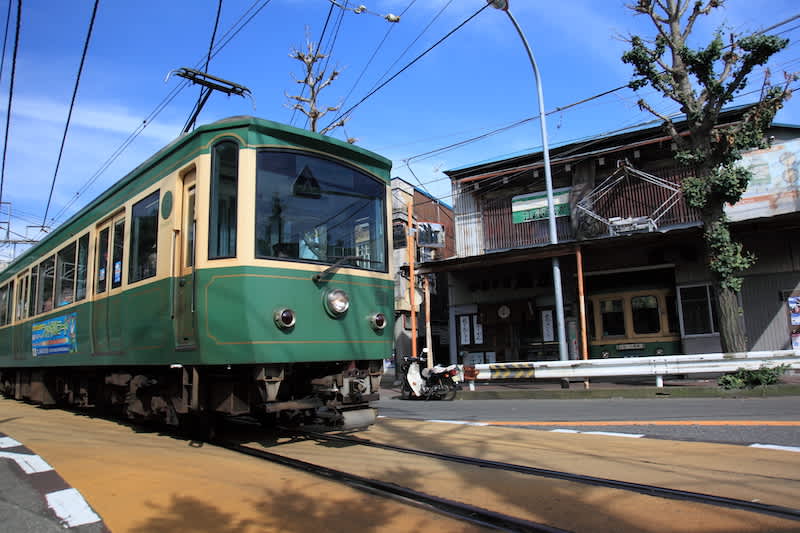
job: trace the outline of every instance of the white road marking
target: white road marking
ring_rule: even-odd
[[[629,438],[641,438],[645,436],[644,434],[633,434],[614,432],[592,431],[586,431],[581,433],[586,434],[606,436],[624,437]]]
[[[800,452],[800,447],[782,446],[778,445],[764,444],[754,443],[748,447],[771,449],[776,450],[796,452]]]
[[[577,434],[581,432],[577,430],[567,429],[552,429],[554,430],[550,430],[550,432],[562,433],[566,433]]]
[[[50,493],[46,495],[48,505],[67,526],[73,527],[98,522],[102,519],[94,513],[81,494],[75,489],[70,488]]]
[[[49,471],[54,469],[38,455],[22,454],[7,452],[0,452],[0,458],[7,458],[15,461],[25,473],[30,474]]]
[[[487,426],[491,424],[479,422],[458,421],[454,420],[426,420],[427,422],[442,423],[461,425],[480,426]]]
[[[21,443],[9,437],[0,437],[0,448],[8,448],[21,446]]]

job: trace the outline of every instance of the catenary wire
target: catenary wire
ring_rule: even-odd
[[[70,124],[73,111],[80,83],[83,68],[90,43],[99,3],[99,0],[95,0],[85,40],[80,62],[73,91],[68,113],[54,172],[43,218],[42,219],[42,226],[45,226],[50,207],[56,181]]]
[[[17,57],[21,24],[22,0],[18,0],[14,48],[12,58],[12,70],[10,80],[7,109],[3,147],[2,164],[0,168],[0,205],[2,205],[4,183],[9,131],[10,127],[10,120],[12,112],[13,94],[15,78]]]
[[[325,61],[322,70],[317,72],[323,73],[327,72],[328,66],[343,23],[344,17],[344,12],[349,2],[348,0],[345,0],[345,7],[338,14],[335,24],[335,28],[332,36],[328,42],[327,46],[323,49],[322,53],[325,57]],[[308,128],[310,117],[306,115],[304,124],[304,128]],[[331,7],[335,6],[332,2]],[[320,38],[320,45],[322,41]]]
[[[331,4],[323,26],[322,32],[321,32],[315,55],[318,53],[323,40],[334,8],[334,4]],[[290,123],[293,123],[297,112],[297,108],[293,106],[292,114],[290,118]],[[304,95],[306,87],[306,84],[302,84],[301,87],[300,97],[302,98]]]
[[[208,67],[210,63],[213,47],[219,23],[223,0],[218,0],[218,4],[216,14],[214,26],[210,40],[208,54],[204,65],[203,72],[208,72]],[[199,109],[206,94],[212,90],[206,87],[201,87],[199,93],[198,98],[190,113],[189,117],[182,131],[187,131],[190,126],[194,125],[189,123],[190,119],[195,116],[195,112],[199,113]]]
[[[67,213],[69,209],[80,197],[123,152],[138,136],[182,90],[191,83],[187,80],[175,86],[157,106],[112,154],[72,197],[51,220],[55,222],[60,220]],[[232,26],[224,33],[211,56],[212,59],[246,26],[252,21],[255,16],[269,4],[272,0],[256,0]],[[200,66],[207,56],[205,56],[197,62],[196,66]],[[260,1],[261,5],[248,17],[250,13]]]
[[[405,71],[456,32],[464,26],[483,11],[488,8],[491,4],[487,3],[472,15],[423,52],[392,76],[371,91],[354,105],[335,118],[327,127],[347,116],[369,98]]]
[[[367,70],[386,41],[394,28],[396,24],[390,24],[382,39],[373,52],[348,92],[342,101],[343,106],[349,98],[362,79]],[[412,7],[417,0],[411,0],[407,7],[400,13],[399,17],[403,17],[408,10]]]
[[[2,51],[0,54],[0,81],[2,78],[2,74],[4,70],[4,66],[6,51],[6,46],[7,42],[9,25],[10,21],[12,5],[12,1],[9,0],[8,5],[4,34],[3,41]]]

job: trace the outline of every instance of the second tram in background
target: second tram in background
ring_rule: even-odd
[[[368,401],[377,399],[383,359],[392,353],[393,286],[388,249],[390,162],[376,154],[322,135],[250,117],[236,117],[201,127],[169,144],[0,272],[0,390],[8,396],[49,404],[93,405],[117,409],[133,417],[156,418],[174,425],[187,418],[208,419],[212,414],[253,415],[268,421],[279,419],[341,427],[365,425],[375,420]]]

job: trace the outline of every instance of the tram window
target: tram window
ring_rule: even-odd
[[[238,165],[238,146],[235,142],[226,141],[218,144],[214,147],[212,155],[212,170],[209,231],[209,259],[236,257],[237,209]]]
[[[53,307],[55,272],[55,256],[51,256],[39,264],[39,290],[36,309],[37,313],[49,312]]]
[[[98,238],[97,255],[96,292],[97,294],[105,292],[107,284],[108,251],[108,246],[109,228],[104,228],[100,233]]]
[[[57,289],[56,296],[56,307],[71,304],[74,300],[75,278],[75,265],[76,243],[73,243],[57,253],[56,273],[56,285]]]
[[[86,296],[87,290],[88,258],[89,238],[89,234],[87,233],[78,240],[77,260],[76,273],[76,280],[75,301],[83,300]]]
[[[31,269],[30,282],[30,290],[28,304],[28,310],[31,316],[36,314],[36,302],[38,283],[38,266],[36,266]]]
[[[129,283],[156,276],[159,196],[159,191],[156,191],[133,206],[131,217],[131,231],[129,265]]]
[[[8,292],[6,300],[5,300],[6,318],[5,324],[10,324],[13,318],[14,302],[14,281],[12,280],[8,285]]]
[[[10,318],[7,304],[10,299],[9,294],[9,285],[4,285],[6,286],[0,287],[0,326],[6,325],[10,322]]]
[[[386,272],[387,237],[385,207],[386,185],[357,169],[329,160],[300,153],[262,150],[257,153],[256,198],[255,256],[259,258],[282,258],[345,265]]]
[[[660,315],[658,301],[657,297],[652,295],[636,296],[631,298],[632,317],[634,333],[639,334],[650,334],[660,332]]]
[[[625,329],[623,303],[623,299],[616,299],[612,300],[600,300],[600,309],[603,337],[620,336],[625,336]]]
[[[16,319],[18,320],[26,318],[28,309],[27,305],[28,301],[28,278],[26,274],[18,278],[18,289],[16,311]]]
[[[113,271],[111,287],[114,288],[120,287],[122,283],[122,271],[124,244],[124,234],[125,222],[124,219],[118,221],[114,224],[113,239],[113,250],[112,257]]]

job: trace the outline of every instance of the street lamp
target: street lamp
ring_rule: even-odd
[[[509,9],[508,0],[486,0],[490,5],[505,12],[516,29],[526,49],[534,73],[538,97],[539,113],[543,150],[543,154],[548,211],[550,244],[558,244],[553,195],[545,111],[544,108],[542,87],[538,69],[533,53],[521,28]],[[559,347],[559,360],[568,360],[565,330],[560,264],[559,257],[552,257],[552,265],[556,311],[556,317]]]

